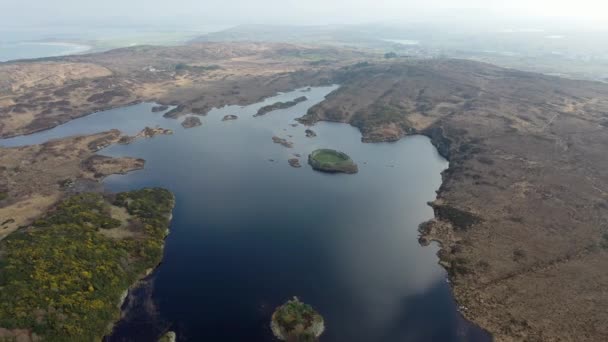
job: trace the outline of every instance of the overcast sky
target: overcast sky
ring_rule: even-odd
[[[0,28],[10,25],[29,25],[55,23],[113,23],[118,20],[126,18],[137,23],[169,22],[195,24],[224,24],[231,25],[243,23],[310,24],[337,24],[430,17],[438,14],[445,15],[451,13],[467,13],[474,16],[482,10],[512,17],[556,18],[574,20],[592,25],[602,25],[608,27],[608,0],[306,0],[131,0],[0,0]]]

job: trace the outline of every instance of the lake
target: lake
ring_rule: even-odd
[[[162,263],[148,279],[147,285],[133,292],[130,309],[107,341],[153,341],[166,329],[176,331],[179,341],[274,341],[269,325],[271,314],[275,308],[294,296],[311,305],[324,317],[326,329],[321,342],[417,341],[488,341],[488,335],[462,318],[452,297],[445,271],[437,264],[437,246],[421,247],[418,242],[418,224],[433,217],[433,211],[426,203],[433,200],[441,182],[441,172],[449,166],[425,136],[411,136],[394,143],[363,144],[358,129],[348,125],[322,122],[312,127],[318,137],[306,138],[304,126],[293,121],[337,87],[329,86],[288,92],[249,106],[230,106],[214,110],[202,118],[203,126],[184,129],[177,120],[163,118],[161,113],[151,113],[151,104],[142,104],[93,114],[40,133],[0,141],[0,145],[21,145],[72,135],[118,128],[132,134],[148,125],[174,129],[175,134],[136,141],[129,145],[115,145],[100,151],[103,155],[140,157],[146,160],[146,168],[123,175],[109,176],[103,183],[108,190],[118,191],[157,186],[168,188],[176,195],[176,205]],[[314,171],[306,163],[306,156],[316,148],[332,148],[348,153],[359,166],[359,173],[354,175],[325,174]],[[260,117],[252,117],[261,106],[294,99],[305,95],[308,100],[288,109],[274,111]],[[294,142],[292,149],[273,143],[273,135]],[[292,168],[286,161],[299,153],[303,168]],[[238,115],[238,121],[221,121],[227,114]]]

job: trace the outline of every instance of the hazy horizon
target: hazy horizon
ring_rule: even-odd
[[[245,24],[317,25],[355,24],[385,22],[404,24],[417,23],[475,26],[491,29],[559,27],[608,30],[608,4],[595,0],[583,0],[575,2],[559,0],[554,1],[542,0],[514,0],[507,3],[495,0],[464,0],[456,2],[445,0],[428,0],[423,3],[409,0],[385,0],[380,4],[371,0],[335,0],[331,1],[311,0],[306,1],[284,0],[262,0],[258,1],[230,0],[207,2],[191,0],[177,0],[170,2],[134,0],[130,1],[107,0],[102,2],[63,0],[46,1],[40,0],[25,0],[0,4],[0,30],[56,26],[102,27],[109,25],[116,27],[135,26],[155,26],[179,30],[215,27],[220,28]]]

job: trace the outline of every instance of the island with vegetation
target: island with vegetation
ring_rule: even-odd
[[[172,331],[170,331],[161,336],[161,338],[157,341],[160,342],[175,342],[177,338],[176,333]]]
[[[317,341],[324,331],[324,318],[309,305],[302,302],[295,296],[293,299],[288,301],[283,305],[276,309],[272,316],[271,325],[271,329],[273,333],[279,340],[297,342],[310,342]]]
[[[272,111],[290,108],[300,103],[308,100],[307,96],[302,96],[290,101],[284,102],[277,102],[273,104],[265,106],[260,108],[256,114],[254,115],[255,117],[264,115]]]
[[[169,191],[158,188],[148,188],[140,190],[116,194],[84,193],[71,196],[61,202],[43,217],[12,234],[0,242],[0,326],[3,333],[2,337],[9,340],[80,341],[100,340],[120,317],[120,305],[125,292],[160,263],[175,198]]]
[[[318,149],[311,153],[308,158],[308,162],[314,170],[331,173],[342,173],[353,174],[358,172],[358,167],[348,155],[342,152],[330,149]]]

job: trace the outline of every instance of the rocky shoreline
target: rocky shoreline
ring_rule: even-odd
[[[518,71],[470,61],[444,59],[435,61],[413,61],[409,63],[371,64],[345,69],[339,77],[343,85],[298,121],[309,125],[321,120],[348,123],[360,129],[363,142],[393,142],[407,135],[422,134],[428,136],[438,152],[451,163],[442,175],[442,184],[432,204],[436,217],[421,228],[421,243],[440,242],[439,263],[447,270],[455,299],[464,317],[490,332],[495,339],[509,341],[607,340],[608,332],[597,329],[608,321],[608,312],[599,308],[608,305],[608,298],[604,296],[606,237],[597,220],[608,220],[607,201],[604,195],[608,178],[594,171],[606,168],[601,146],[608,144],[608,131],[601,129],[608,103],[608,86],[598,83],[571,80]],[[384,82],[371,82],[368,75],[382,75]],[[589,306],[582,297],[596,298],[598,305]],[[409,82],[401,82],[407,74]]]

